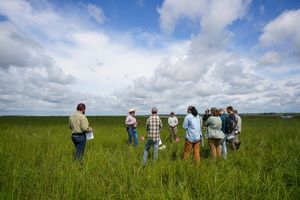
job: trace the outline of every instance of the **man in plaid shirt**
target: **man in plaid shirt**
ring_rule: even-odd
[[[147,140],[144,151],[143,157],[144,165],[146,165],[148,156],[148,153],[151,147],[152,145],[154,149],[153,154],[153,160],[157,160],[158,156],[158,149],[160,138],[160,132],[162,128],[162,122],[158,115],[157,114],[157,108],[153,107],[151,111],[152,113],[152,114],[147,120],[146,126],[147,128]]]

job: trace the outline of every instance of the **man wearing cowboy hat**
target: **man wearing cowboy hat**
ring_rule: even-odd
[[[134,141],[134,146],[136,146],[138,145],[138,141],[137,130],[136,131],[137,125],[137,121],[135,117],[135,110],[134,108],[130,108],[128,111],[128,114],[126,118],[125,123],[127,127],[128,137],[128,145],[131,145],[132,143],[132,137]]]

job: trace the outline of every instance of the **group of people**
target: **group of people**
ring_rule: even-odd
[[[204,143],[204,137],[208,138],[208,143],[210,148],[211,158],[213,159],[223,157],[225,160],[227,156],[227,142],[229,142],[234,152],[237,151],[241,144],[238,137],[241,131],[242,121],[236,110],[233,110],[232,106],[228,106],[226,110],[214,108],[207,110],[201,119],[197,110],[194,106],[189,106],[187,109],[187,114],[185,117],[182,125],[185,130],[185,141],[183,155],[183,160],[188,160],[192,150],[194,155],[194,159],[198,164],[200,161],[200,143]],[[69,126],[72,131],[72,140],[76,149],[74,158],[77,160],[81,160],[84,152],[86,141],[85,134],[93,130],[89,125],[88,121],[85,115],[86,106],[82,103],[81,103],[77,105],[77,112],[69,117]],[[162,128],[162,121],[158,115],[158,109],[154,106],[151,110],[151,116],[148,118],[146,123],[147,137],[145,144],[143,156],[143,162],[145,166],[147,162],[149,150],[153,147],[153,160],[157,160],[158,156],[159,145],[162,143],[160,135]],[[127,143],[134,146],[138,146],[138,135],[137,130],[138,122],[135,116],[135,109],[131,108],[128,112],[125,122],[128,135]],[[177,133],[178,119],[173,111],[171,112],[168,121],[170,138],[169,136],[170,142],[178,141]]]

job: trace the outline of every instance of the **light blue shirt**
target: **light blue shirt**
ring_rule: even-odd
[[[193,143],[196,142],[200,141],[202,136],[201,129],[201,119],[198,114],[196,117],[191,114],[189,114],[184,118],[183,127],[186,131],[186,133],[185,137],[188,141]]]

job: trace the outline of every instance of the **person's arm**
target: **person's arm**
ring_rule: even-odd
[[[174,127],[178,125],[178,118],[176,116],[174,122],[175,122]]]
[[[186,131],[188,128],[188,122],[187,115],[184,119],[183,123],[183,127]]]
[[[203,128],[203,120],[199,115],[200,124],[200,128]]]
[[[160,131],[162,128],[162,121],[163,120],[159,119],[159,125]]]
[[[83,116],[81,120],[81,124],[80,129],[81,127],[82,132],[89,132],[93,130],[91,129],[93,128],[89,127],[89,123],[87,117],[85,116]]]
[[[173,127],[172,126],[172,124],[171,119],[169,116],[168,121],[169,126]]]
[[[149,128],[149,117],[146,122],[146,129],[148,132]]]
[[[208,127],[211,123],[212,118],[209,117],[205,122],[204,125],[206,127]]]
[[[69,117],[69,121],[68,126],[70,129],[73,129],[72,122],[71,124],[71,119]]]

